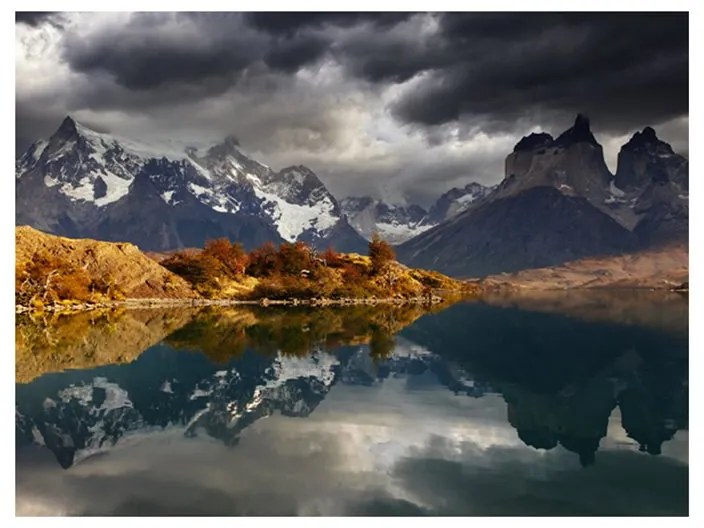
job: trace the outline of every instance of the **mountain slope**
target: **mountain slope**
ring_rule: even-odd
[[[506,159],[504,180],[491,192],[463,213],[429,230],[401,245],[398,252],[400,259],[410,265],[435,268],[443,272],[463,276],[477,276],[553,265],[587,256],[609,255],[632,251],[668,240],[686,240],[688,229],[688,162],[677,155],[648,128],[637,134],[623,147],[619,160],[620,178],[614,178],[605,165],[603,151],[591,131],[588,118],[579,115],[572,127],[555,139],[547,133],[532,134],[523,138]]]
[[[611,218],[589,204],[584,198],[566,196],[551,187],[534,187],[516,195],[496,200],[461,214],[401,246],[399,253],[403,260],[411,262],[415,265],[440,270],[453,275],[470,277],[551,265],[589,255],[604,253],[616,253],[636,247],[635,237]]]
[[[688,281],[689,271],[689,258],[687,245],[683,243],[673,243],[654,249],[640,251],[630,254],[605,257],[590,257],[568,262],[558,266],[524,270],[514,273],[487,277],[482,283],[487,286],[508,286],[512,291],[521,290],[555,290],[595,288],[629,288],[670,290]]]
[[[16,162],[16,224],[28,224],[56,234],[132,241],[149,250],[171,249],[191,245],[202,246],[206,239],[225,235],[251,248],[269,240],[274,242],[302,240],[321,249],[333,243],[340,251],[359,251],[366,244],[347,223],[336,200],[312,171],[304,166],[287,167],[278,172],[243,155],[233,137],[205,150],[169,142],[161,145],[152,145],[94,131],[68,117],[48,141],[41,140],[32,145]]]

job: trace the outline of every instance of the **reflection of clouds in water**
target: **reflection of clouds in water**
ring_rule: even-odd
[[[688,508],[688,471],[686,466],[666,457],[653,457],[623,450],[600,452],[599,464],[586,469],[580,468],[573,455],[561,449],[552,450],[537,460],[533,450],[497,447],[481,450],[470,442],[463,444],[459,456],[445,445],[445,439],[437,438],[423,449],[401,460],[394,468],[394,476],[402,481],[407,491],[421,497],[437,511],[451,515],[685,515]]]
[[[153,513],[160,514],[339,514],[500,513],[541,511],[545,513],[617,512],[629,507],[641,514],[647,508],[671,508],[672,513],[686,509],[687,468],[670,459],[635,453],[632,441],[629,450],[600,451],[597,465],[583,470],[574,454],[559,448],[547,452],[525,447],[506,420],[506,403],[496,394],[478,399],[456,396],[444,388],[409,390],[405,379],[399,377],[370,387],[337,385],[308,419],[274,417],[258,422],[244,432],[238,446],[230,448],[204,435],[188,440],[177,430],[153,433],[117,445],[107,454],[91,458],[63,471],[48,451],[35,458],[18,453],[17,476],[17,514]],[[623,438],[615,437],[601,440],[605,448],[618,447]],[[608,498],[618,487],[618,501]],[[619,428],[609,427],[610,434]]]

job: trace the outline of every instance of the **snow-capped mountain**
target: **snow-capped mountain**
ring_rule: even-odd
[[[351,225],[366,239],[370,239],[375,231],[383,238],[393,244],[400,244],[420,234],[438,224],[466,210],[474,204],[478,203],[495,188],[472,182],[461,188],[454,188],[441,195],[435,203],[427,210],[419,205],[415,204],[392,204],[368,196],[362,197],[349,197],[341,200],[340,204]]]
[[[198,148],[172,142],[156,145],[95,131],[67,117],[48,141],[38,140],[16,162],[17,223],[30,225],[56,234],[131,241],[146,249],[168,249],[189,246],[201,246],[206,239],[225,235],[250,247],[269,240],[276,242],[302,240],[320,248],[332,243],[340,250],[360,250],[365,243],[348,224],[336,200],[312,170],[302,166],[293,166],[277,171],[246,156],[232,137],[208,148]]]
[[[341,200],[340,204],[344,213],[352,226],[356,229],[358,233],[368,240],[372,238],[373,233],[377,232],[382,238],[393,244],[399,244],[417,235],[430,228],[433,224],[428,224],[427,211],[418,205],[389,204],[367,196],[365,197],[349,197]]]
[[[482,202],[497,186],[485,186],[476,182],[472,182],[461,188],[454,187],[439,197],[433,205],[429,208],[428,215],[429,222],[433,224],[438,224],[447,220],[457,215]]]

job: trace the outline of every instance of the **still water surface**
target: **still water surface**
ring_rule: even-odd
[[[16,510],[18,515],[686,515],[688,511],[688,386],[687,299],[677,296],[602,293],[543,295],[539,298],[498,298],[485,302],[462,302],[430,314],[419,308],[279,309],[208,309],[197,312],[146,310],[100,316],[84,314],[51,322],[18,321],[16,387]]]

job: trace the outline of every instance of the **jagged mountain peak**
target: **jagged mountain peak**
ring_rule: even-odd
[[[574,125],[569,129],[562,133],[554,142],[554,146],[567,146],[578,143],[589,143],[595,145],[599,145],[592,132],[590,126],[590,121],[588,117],[582,114],[578,114],[575,119]]]
[[[68,114],[64,119],[54,135],[62,136],[66,137],[78,135],[77,125],[76,121],[70,116]]]
[[[619,152],[615,184],[620,188],[625,190],[644,189],[653,185],[669,187],[672,194],[675,198],[675,203],[686,199],[688,187],[688,162],[686,158],[675,153],[670,144],[658,138],[655,130],[651,127],[646,127],[641,131],[636,132]],[[638,209],[644,209],[643,203],[639,200]],[[659,191],[655,194],[662,195],[663,191]],[[653,194],[649,190],[646,195]]]
[[[548,147],[553,143],[554,139],[549,133],[540,132],[538,133],[532,133],[524,137],[515,145],[513,150],[514,152],[535,150],[535,149]]]
[[[294,165],[277,172],[243,153],[233,135],[207,148],[175,138],[154,138],[144,141],[96,131],[67,116],[47,143],[37,142],[16,161],[17,195],[17,222],[34,226],[56,234],[107,239],[121,238],[151,249],[170,249],[181,247],[188,238],[190,245],[201,245],[208,238],[228,236],[249,246],[268,240],[273,242],[302,240],[315,246],[325,247],[333,242],[338,250],[361,251],[366,243],[346,222],[335,199],[315,173],[309,167]],[[137,217],[152,219],[141,226],[133,225]]]
[[[641,131],[635,132],[628,142],[621,149],[644,149],[646,150],[659,149],[664,153],[674,153],[671,146],[666,142],[661,140],[657,135],[655,130],[652,127],[648,126]]]

